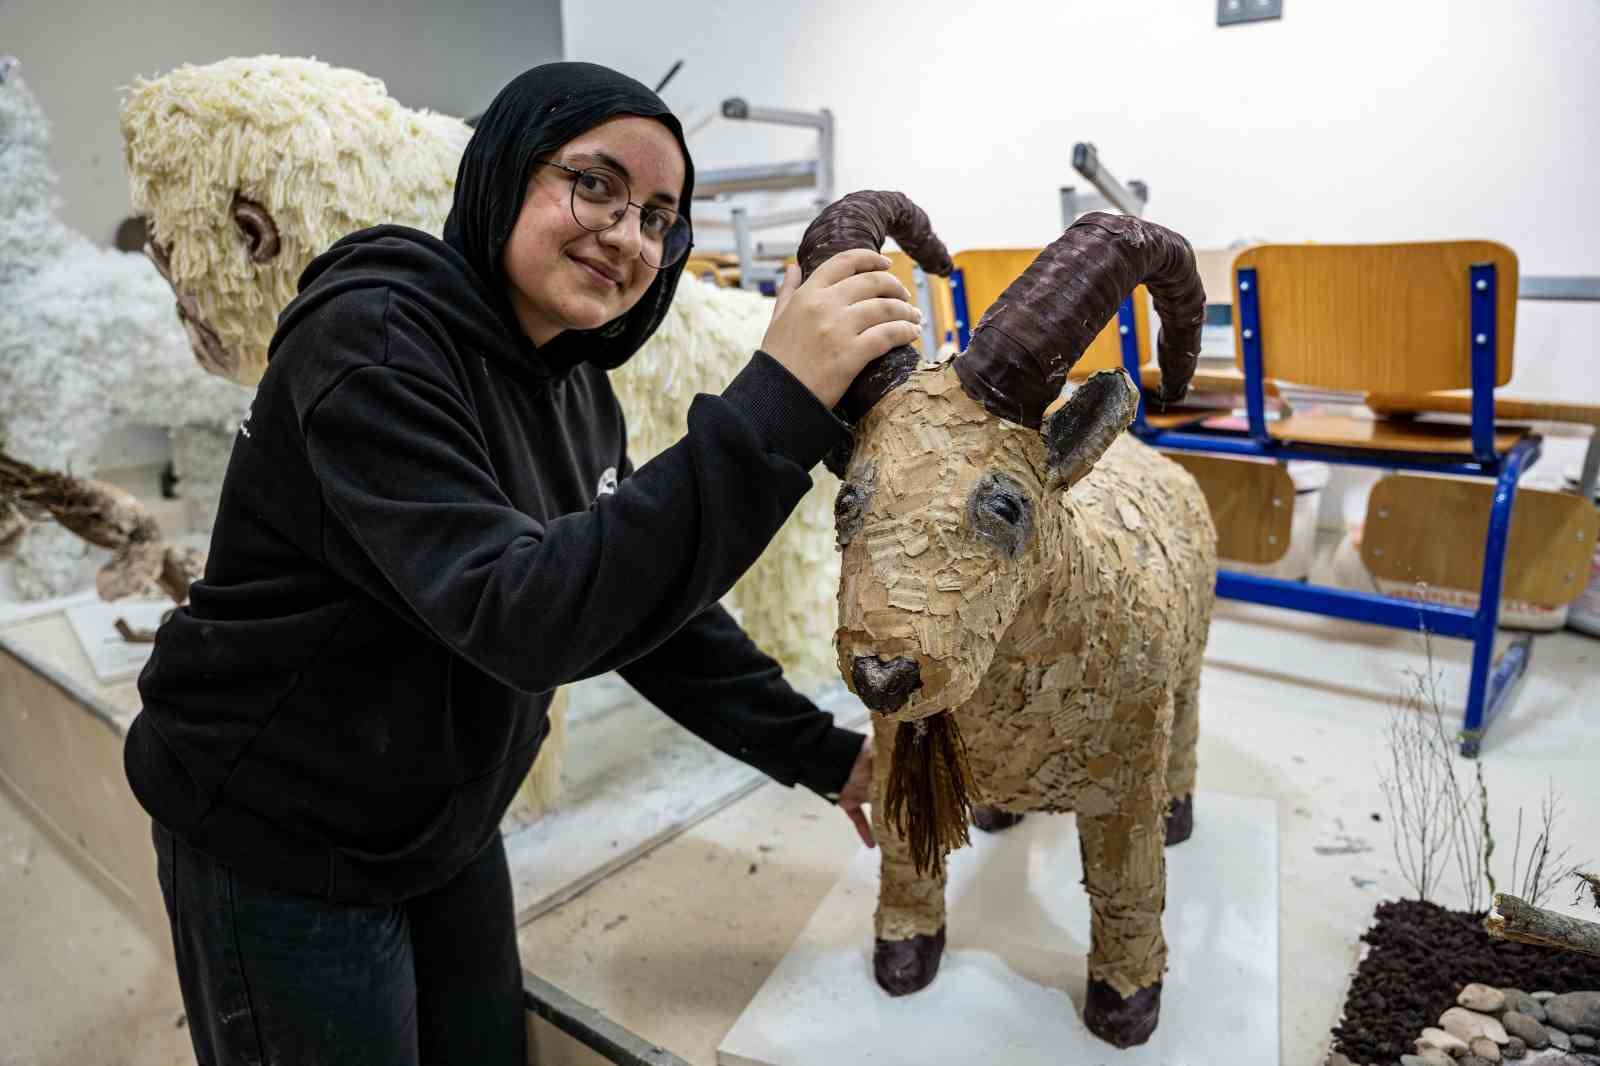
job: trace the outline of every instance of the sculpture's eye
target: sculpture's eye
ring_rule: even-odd
[[[1008,558],[1014,558],[1026,544],[1032,533],[1033,504],[1018,482],[1004,473],[989,472],[979,479],[969,498],[968,513],[969,523],[974,534],[998,549]]]
[[[838,547],[843,548],[863,523],[867,508],[870,492],[867,487],[852,481],[848,481],[842,484],[835,501],[834,512]]]
[[[986,505],[995,516],[1008,523],[1014,525],[1021,520],[1023,512],[1023,505],[1020,498],[1008,493],[997,493],[987,501]]]

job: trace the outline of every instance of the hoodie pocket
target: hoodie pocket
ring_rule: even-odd
[[[346,845],[335,845],[335,850],[348,857],[368,863],[392,863],[416,857],[426,852],[434,842],[447,836],[446,831],[453,826],[461,794],[459,789],[452,792],[439,811],[406,843],[392,850],[380,851],[369,851]]]

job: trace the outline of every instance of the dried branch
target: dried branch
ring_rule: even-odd
[[[1493,906],[1484,920],[1484,928],[1492,937],[1542,946],[1562,948],[1600,957],[1600,924],[1570,917],[1532,905],[1512,895],[1496,894],[1493,898]]]
[[[1575,891],[1573,903],[1577,905],[1582,899],[1586,889],[1591,894],[1593,905],[1600,910],[1600,876],[1574,870],[1571,876],[1580,882]]]

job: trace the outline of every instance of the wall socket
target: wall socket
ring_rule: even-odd
[[[1219,26],[1269,19],[1277,19],[1282,17],[1283,0],[1217,0],[1217,22]]]

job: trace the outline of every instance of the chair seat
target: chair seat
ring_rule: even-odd
[[[1495,492],[1493,483],[1432,476],[1392,475],[1379,480],[1370,493],[1361,547],[1363,563],[1375,577],[1411,584],[1420,582],[1439,589],[1478,592],[1482,574],[1486,539]],[[1526,489],[1516,492],[1510,523],[1502,595],[1553,609],[1569,604],[1585,590],[1600,517],[1593,506],[1578,495]]]
[[[1302,444],[1387,452],[1416,452],[1443,455],[1471,456],[1473,452],[1469,426],[1410,420],[1398,421],[1316,413],[1296,414],[1268,424],[1268,433],[1277,440]],[[1497,453],[1504,453],[1527,433],[1526,428],[1500,425],[1495,429],[1494,446]]]
[[[1173,408],[1163,411],[1156,411],[1147,407],[1145,420],[1147,425],[1157,430],[1166,431],[1195,426],[1217,415],[1217,410],[1210,408]]]

